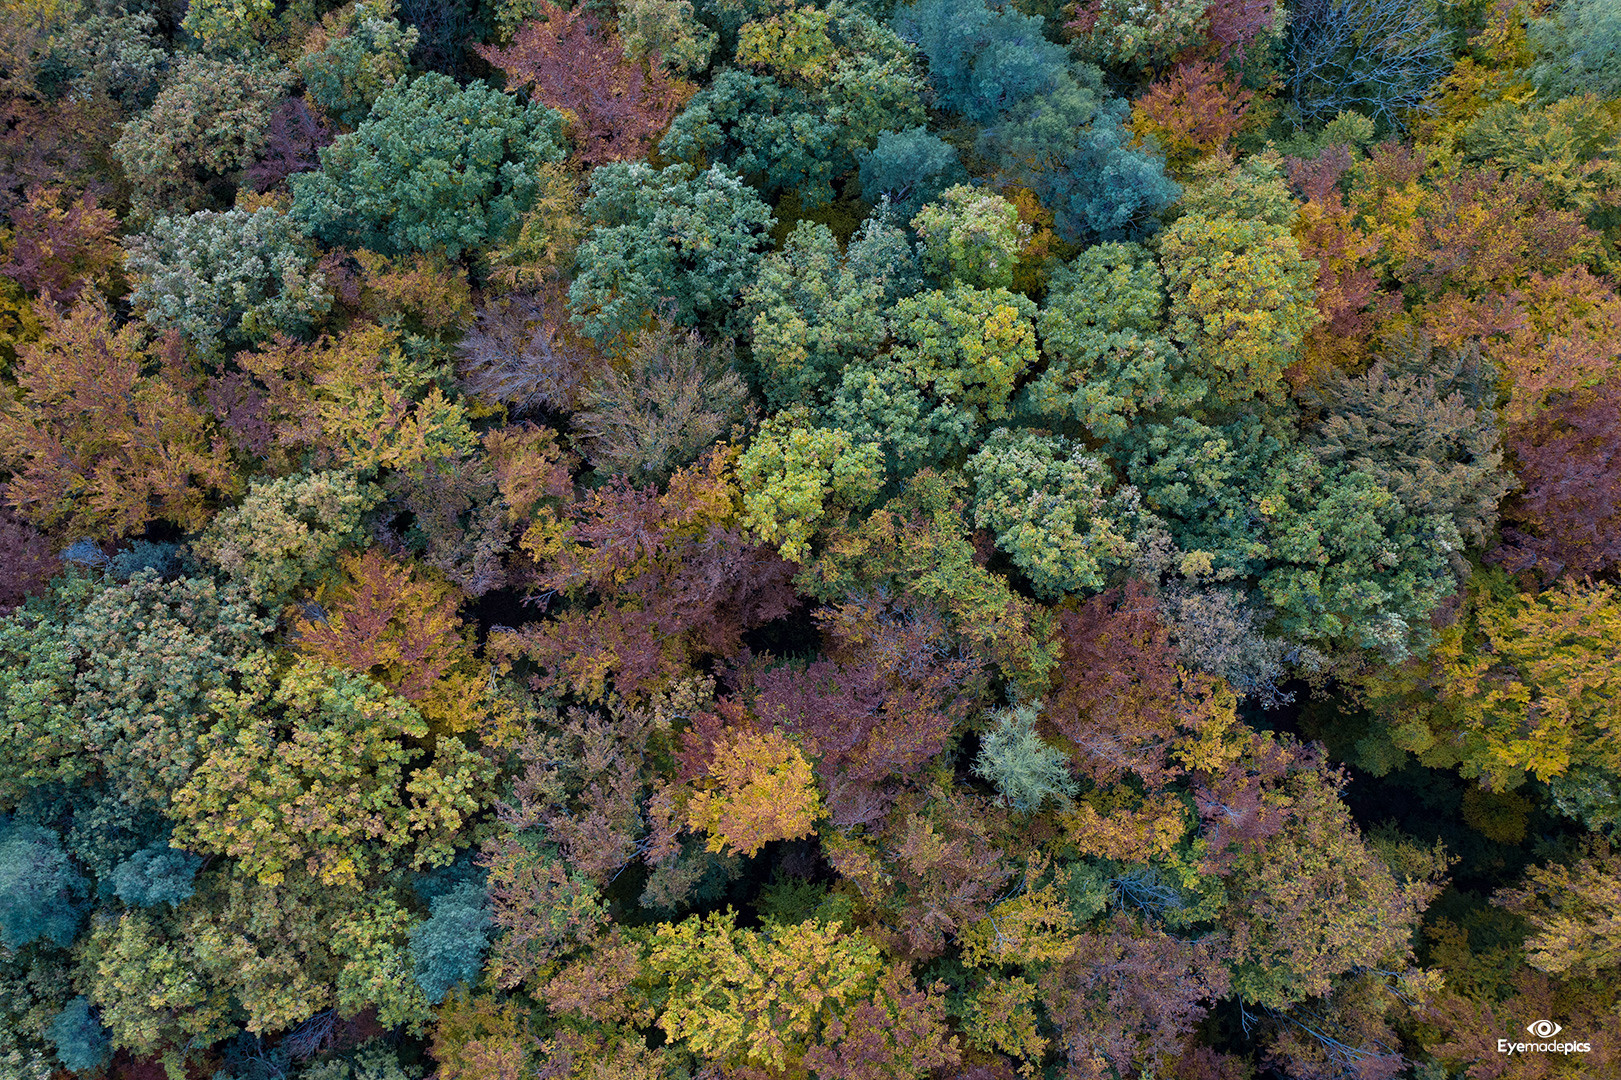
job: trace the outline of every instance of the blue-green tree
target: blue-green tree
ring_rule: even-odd
[[[329,39],[321,50],[305,54],[296,65],[310,99],[341,127],[351,130],[363,122],[377,98],[407,72],[410,54],[420,35],[415,27],[403,27],[397,18],[393,0],[362,0],[328,15],[325,29]]]
[[[1015,103],[1052,91],[1069,61],[1064,48],[1043,36],[1043,19],[1010,8],[995,10],[981,0],[920,0],[897,9],[892,22],[900,36],[918,48],[928,60],[929,78],[940,106],[979,124],[990,123]]]
[[[111,1042],[109,1033],[92,1011],[89,999],[81,995],[70,1000],[45,1029],[44,1037],[56,1047],[58,1058],[70,1072],[88,1072],[98,1068],[107,1061],[111,1053]]]
[[[138,850],[114,867],[109,878],[113,894],[130,906],[149,907],[167,903],[172,908],[192,896],[195,891],[194,879],[204,860],[192,853],[175,849],[164,843]]]
[[[157,218],[145,232],[129,239],[127,268],[137,282],[130,303],[156,331],[180,330],[200,352],[232,351],[276,335],[301,336],[329,309],[333,298],[315,267],[317,251],[289,217],[268,206],[251,213],[238,209],[221,212],[200,211],[189,216]]]
[[[934,200],[939,193],[968,178],[956,148],[921,126],[898,131],[886,130],[880,134],[873,148],[858,155],[862,198],[875,204],[887,198],[900,220],[909,221],[924,204]]]
[[[979,753],[973,765],[973,772],[991,783],[1012,808],[1025,812],[1037,811],[1049,798],[1063,804],[1078,791],[1079,785],[1070,772],[1065,754],[1046,742],[1035,730],[1039,709],[1033,705],[1023,705],[997,712],[993,727],[981,737]]]
[[[1054,231],[1066,241],[1138,239],[1153,229],[1156,214],[1178,200],[1182,190],[1164,174],[1163,160],[1145,148],[1135,147],[1122,125],[1129,116],[1129,104],[1106,96],[1098,70],[1090,65],[1076,64],[1055,74],[1051,90],[1012,104],[980,137],[979,150],[1010,180],[1030,188],[1055,215]]]
[[[76,938],[87,908],[87,883],[62,848],[60,835],[38,824],[0,818],[0,941],[9,949],[18,949],[42,938],[65,948]]]
[[[457,983],[474,983],[481,969],[493,922],[484,887],[476,881],[463,881],[432,899],[430,917],[412,929],[410,936],[410,952],[413,959],[415,979],[428,1001],[437,1005]]]

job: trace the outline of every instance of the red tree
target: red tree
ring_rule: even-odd
[[[1613,377],[1592,390],[1563,395],[1528,423],[1510,430],[1506,440],[1526,489],[1506,507],[1507,516],[1525,526],[1527,530],[1505,529],[1510,549],[1498,554],[1502,561],[1521,566],[1535,565],[1546,573],[1596,574],[1621,563],[1621,377]]]
[[[506,73],[510,89],[527,88],[534,99],[571,116],[570,133],[579,159],[588,166],[643,158],[686,98],[689,88],[669,78],[658,64],[627,58],[617,36],[604,30],[594,16],[582,9],[567,11],[546,0],[538,5],[539,16],[519,29],[509,47],[474,46],[480,56]]]
[[[1141,581],[1090,598],[1077,609],[1064,612],[1059,620],[1063,654],[1056,690],[1043,713],[1044,720],[1075,747],[1077,767],[1097,783],[1109,783],[1128,770],[1155,784],[1171,776],[1165,757],[1183,712],[1176,652],[1166,627],[1159,621],[1157,605]]]

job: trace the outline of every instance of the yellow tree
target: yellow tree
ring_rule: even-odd
[[[1216,403],[1232,406],[1258,397],[1278,402],[1284,397],[1283,370],[1297,358],[1305,335],[1320,317],[1316,304],[1317,264],[1303,257],[1290,229],[1296,211],[1273,160],[1256,158],[1229,172],[1220,171],[1220,158],[1200,169],[1205,182],[1187,197],[1188,212],[1166,231],[1160,245],[1161,264],[1170,298],[1169,333],[1188,353],[1191,370],[1208,380]]]
[[[737,930],[733,913],[729,910],[656,927],[646,969],[668,990],[657,1023],[672,1040],[684,1040],[690,1049],[711,1061],[783,1071],[796,1063],[824,1026],[873,993],[884,967],[879,946],[861,934],[846,934],[840,922],[769,926],[764,931]]]
[[[757,854],[764,844],[774,840],[803,838],[812,835],[823,810],[810,765],[798,748],[777,732],[759,733],[734,729],[714,748],[707,786],[692,797],[687,814],[692,828],[709,833],[708,848],[712,851],[731,850],[748,857]]]

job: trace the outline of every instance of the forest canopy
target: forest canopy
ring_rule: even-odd
[[[0,0],[0,1080],[1575,1080],[1621,1069],[1621,294],[1621,5],[1589,0]]]

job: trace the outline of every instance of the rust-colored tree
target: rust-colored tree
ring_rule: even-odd
[[[83,302],[63,316],[42,308],[45,336],[21,348],[15,377],[20,394],[0,407],[0,463],[13,474],[6,495],[15,512],[45,529],[59,528],[81,535],[128,535],[141,532],[150,520],[166,519],[192,530],[205,524],[216,501],[237,491],[239,484],[226,443],[189,393],[198,380],[175,341],[155,354],[143,346],[135,329],[115,330],[111,314],[101,305]]]
[[[61,309],[73,305],[88,285],[109,293],[124,256],[114,235],[118,227],[117,216],[99,205],[94,193],[71,198],[59,190],[35,189],[26,204],[13,209],[10,216],[13,231],[9,261],[0,266],[0,271],[31,293],[48,296]]]
[[[541,563],[540,587],[570,597],[570,605],[554,618],[493,640],[499,654],[526,656],[540,667],[535,684],[538,689],[567,689],[590,698],[605,695],[609,689],[640,699],[683,673],[701,656],[732,656],[741,650],[743,632],[786,614],[798,602],[790,585],[791,568],[768,547],[751,543],[736,521],[740,497],[729,470],[735,451],[721,449],[674,475],[665,494],[620,480],[588,493],[574,505],[560,529],[531,529],[521,542]]]
[[[1615,374],[1621,353],[1621,298],[1607,279],[1595,276],[1580,265],[1555,274],[1534,273],[1509,299],[1514,315],[1485,345],[1484,352],[1500,365],[1512,388],[1505,416],[1512,423],[1526,423],[1549,403],[1550,395],[1588,389]]]
[[[1380,276],[1373,263],[1382,241],[1359,228],[1337,185],[1354,162],[1349,146],[1340,144],[1325,148],[1314,160],[1287,159],[1290,185],[1307,200],[1297,214],[1292,230],[1303,256],[1318,264],[1317,303],[1323,319],[1309,330],[1303,344],[1302,359],[1285,371],[1297,388],[1334,368],[1355,368],[1364,357],[1375,323],[1400,307],[1400,296],[1380,291]]]
[[[1069,1076],[1079,1080],[1094,1080],[1164,1065],[1179,1054],[1196,1024],[1229,987],[1217,942],[1187,942],[1118,914],[1101,931],[1079,934],[1068,958],[1041,974],[1038,989],[1060,1034],[1060,1046],[1069,1063]]]
[[[0,614],[8,613],[24,602],[28,597],[42,592],[52,576],[59,572],[61,565],[49,540],[30,524],[17,518],[7,503],[4,484],[0,484],[0,603]]]
[[[823,849],[835,870],[854,885],[873,914],[874,924],[866,929],[892,953],[914,960],[930,959],[944,951],[947,941],[983,920],[1017,873],[1013,852],[1018,846],[1007,811],[986,797],[955,787],[939,777],[901,793],[895,807],[866,838],[832,832],[822,837]]]
[[[1242,127],[1253,95],[1229,78],[1224,68],[1204,60],[1194,60],[1177,66],[1169,75],[1155,83],[1133,103],[1132,128],[1138,136],[1152,135],[1157,139],[1172,169],[1180,172],[1195,162],[1221,149]]]
[[[332,665],[370,674],[396,693],[418,705],[432,719],[442,712],[444,689],[440,684],[455,666],[470,659],[457,611],[463,598],[459,590],[419,568],[398,563],[374,548],[342,561],[348,581],[326,599],[325,610],[298,618],[299,648]]]
[[[935,1070],[957,1065],[961,1057],[955,1039],[945,1030],[945,999],[935,990],[918,989],[907,966],[897,964],[881,976],[871,999],[856,1004],[828,1022],[820,1042],[806,1050],[804,1064],[823,1080],[897,1080],[939,1073]]]
[[[1277,32],[1280,22],[1279,5],[1273,0],[1213,0],[1206,10],[1205,16],[1208,21],[1208,37],[1216,52],[1216,58],[1223,63],[1235,61],[1240,65],[1244,62],[1248,48],[1262,38]]]
[[[607,30],[585,8],[568,11],[547,0],[535,4],[538,17],[522,25],[507,47],[473,46],[478,55],[507,74],[508,89],[527,89],[533,98],[572,117],[568,130],[579,160],[590,167],[613,161],[643,159],[692,89],[668,76],[656,57],[637,61],[627,56],[617,35]]]
[[[1376,147],[1358,167],[1350,199],[1366,230],[1382,241],[1378,262],[1391,279],[1403,288],[1409,302],[1434,298],[1452,290],[1471,298],[1517,286],[1534,272],[1558,273],[1598,252],[1599,239],[1574,212],[1556,209],[1544,184],[1533,178],[1492,169],[1451,165],[1432,158],[1423,147],[1413,148],[1392,142]]]
[[[930,610],[897,610],[873,597],[845,602],[818,613],[831,653],[804,666],[747,664],[736,673],[737,700],[746,701],[756,723],[796,733],[815,758],[817,772],[828,792],[828,808],[836,826],[847,827],[864,822],[887,806],[886,781],[913,774],[945,748],[955,727],[964,721],[983,694],[982,664],[951,644],[944,620]]]
[[[320,168],[319,150],[333,142],[334,135],[328,124],[310,110],[302,96],[284,99],[272,116],[265,132],[265,142],[256,161],[247,167],[244,174],[258,192],[266,192],[295,174]]]

